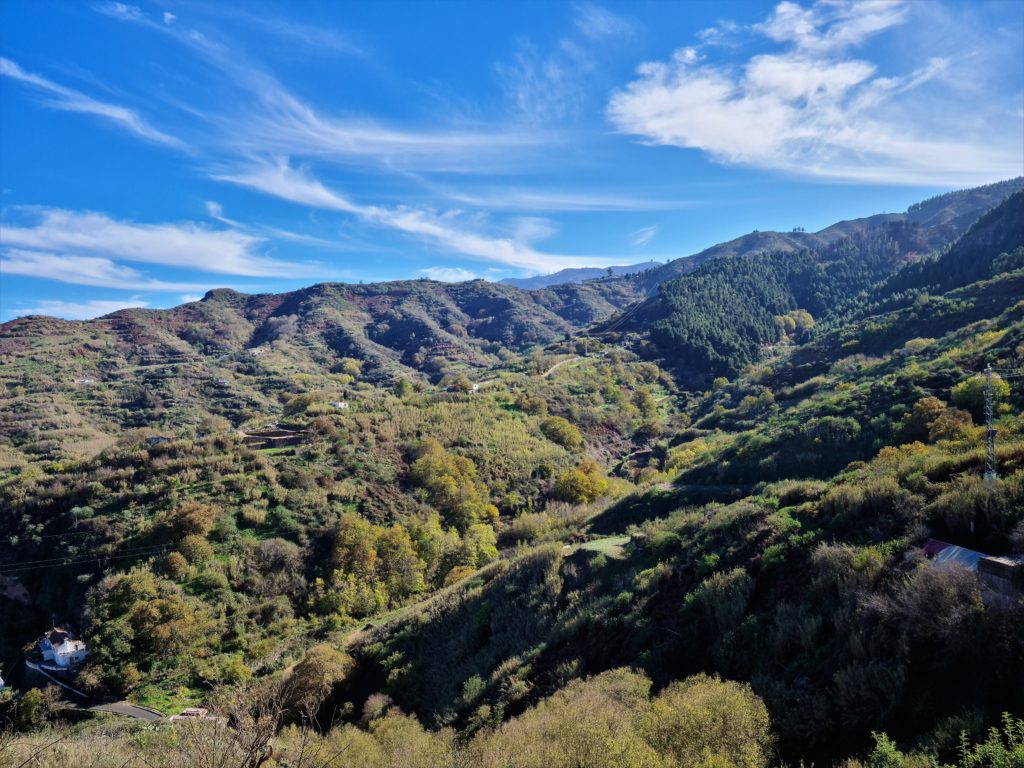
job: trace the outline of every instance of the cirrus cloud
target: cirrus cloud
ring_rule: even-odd
[[[430,243],[442,249],[474,259],[541,271],[571,267],[604,266],[610,259],[549,253],[534,249],[525,238],[535,238],[541,235],[536,218],[525,224],[520,220],[517,234],[509,238],[481,233],[461,220],[458,211],[440,212],[430,209],[397,206],[393,207],[359,204],[338,192],[330,189],[303,169],[293,168],[285,157],[272,163],[262,163],[234,172],[214,175],[215,179],[236,184],[296,203],[353,215],[369,225],[398,232]]]
[[[68,256],[85,256],[157,264],[221,274],[274,277],[292,276],[303,273],[303,265],[271,259],[259,254],[257,250],[266,241],[262,238],[232,229],[213,229],[191,222],[149,224],[113,219],[103,213],[83,212],[52,208],[24,208],[36,220],[27,226],[4,226],[3,244],[7,249],[14,248]]]
[[[17,317],[22,317],[30,315],[44,315],[63,318],[69,320],[87,320],[106,315],[122,309],[135,308],[144,308],[150,305],[147,301],[134,298],[125,300],[89,300],[81,302],[58,300],[40,300],[31,306],[12,311],[10,316]]]
[[[170,291],[207,290],[214,286],[183,282],[169,282],[146,277],[137,270],[114,262],[109,259],[89,256],[73,256],[17,249],[7,249],[0,259],[0,273],[48,279],[64,283],[129,290]]]
[[[21,83],[41,93],[46,97],[45,104],[51,108],[63,111],[90,114],[101,118],[145,140],[183,150],[186,146],[177,138],[155,128],[140,116],[135,110],[95,99],[79,91],[63,86],[44,77],[24,70],[12,60],[0,56],[0,75]]]

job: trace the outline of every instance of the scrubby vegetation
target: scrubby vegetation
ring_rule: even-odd
[[[925,225],[939,202],[806,250],[723,256],[671,281],[619,324],[573,338],[574,318],[518,330],[519,291],[493,285],[317,287],[287,299],[220,293],[170,312],[129,312],[84,325],[32,319],[3,326],[3,462],[0,466],[0,576],[28,590],[29,603],[0,596],[0,655],[6,672],[54,617],[81,632],[92,654],[73,682],[95,700],[122,697],[171,713],[186,705],[208,703],[225,719],[143,728],[67,713],[51,688],[0,699],[0,717],[21,735],[4,734],[0,758],[54,765],[705,766],[1018,766],[1024,746],[1024,600],[1012,590],[996,594],[970,570],[938,567],[921,550],[930,537],[1003,557],[1024,555],[1024,390],[1013,372],[1024,367],[1024,235],[1019,192],[936,255],[916,253],[940,241]],[[994,378],[999,478],[985,481],[984,368],[1004,370]],[[528,300],[543,308],[568,296],[551,289]],[[626,325],[643,321],[650,337],[622,336]]]

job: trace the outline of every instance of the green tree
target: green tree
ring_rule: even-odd
[[[904,415],[899,438],[905,442],[922,441],[928,440],[932,424],[946,411],[946,404],[941,400],[931,395],[920,399],[915,403],[911,412]]]
[[[541,432],[551,441],[569,450],[579,450],[583,445],[583,438],[578,428],[562,417],[554,416],[543,420],[540,425]]]
[[[951,392],[951,399],[954,404],[970,412],[976,420],[982,420],[985,414],[986,378],[985,374],[977,374],[965,380],[954,386]],[[992,389],[996,406],[1010,395],[1010,385],[998,374],[992,374]]]
[[[286,680],[286,687],[290,706],[300,712],[314,710],[326,697],[337,683],[341,682],[350,672],[354,666],[354,662],[349,655],[331,645],[319,644],[310,648],[303,657],[292,669]]]
[[[868,768],[903,768],[906,757],[897,747],[895,743],[884,733],[871,732],[876,745],[868,756],[867,761]]]
[[[419,558],[407,529],[398,523],[378,530],[376,543],[378,560],[377,574],[385,584],[392,599],[403,599],[423,589],[423,561]]]
[[[357,378],[362,374],[362,367],[363,365],[361,361],[350,357],[344,357],[341,361],[340,366],[343,374]]]
[[[46,721],[47,713],[46,701],[42,691],[37,688],[32,688],[20,697],[15,708],[14,724],[19,731],[30,731],[40,729]]]
[[[609,487],[607,479],[602,475],[598,466],[592,459],[586,459],[575,469],[566,471],[559,474],[555,482],[555,496],[561,500],[573,503],[585,503],[593,501],[605,495]]]
[[[753,692],[748,684],[726,681],[704,675],[698,675],[679,682],[672,683],[652,701],[649,712],[642,718],[641,730],[650,744],[662,754],[672,756],[676,765],[685,766],[719,765],[740,768],[761,768],[768,765],[772,746],[771,723],[766,706]]]
[[[488,489],[479,477],[476,466],[472,460],[466,457],[446,451],[436,440],[429,438],[421,443],[417,451],[417,458],[411,467],[411,476],[414,482],[425,489],[432,504],[447,515],[459,530],[464,530],[469,526],[479,521],[494,522],[498,517],[498,510],[490,501]]]
[[[655,400],[648,390],[640,389],[635,392],[632,399],[633,405],[637,407],[643,418],[649,419],[656,415],[657,409]]]

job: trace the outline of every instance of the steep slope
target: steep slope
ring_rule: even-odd
[[[0,381],[9,396],[0,401],[0,464],[3,445],[28,447],[43,454],[67,444],[73,455],[90,455],[110,444],[117,429],[162,423],[168,428],[198,429],[212,417],[237,425],[256,418],[272,418],[280,409],[279,397],[301,377],[335,389],[345,385],[346,367],[358,367],[362,381],[387,384],[401,378],[441,380],[446,374],[494,366],[506,355],[563,339],[578,328],[609,316],[636,297],[620,284],[569,285],[531,292],[480,280],[454,285],[421,280],[367,285],[321,284],[290,293],[249,296],[229,290],[210,291],[202,300],[167,310],[126,310],[88,322],[70,322],[41,317],[22,318],[0,325]]]
[[[613,278],[525,293],[508,286],[417,282],[369,286],[323,285],[273,297],[220,291],[175,310],[121,312],[88,324],[33,317],[3,327],[3,435],[12,462],[0,467],[0,575],[28,588],[30,606],[0,595],[0,661],[11,663],[54,615],[80,628],[93,654],[76,682],[89,690],[174,709],[201,702],[212,686],[268,681],[309,668],[319,691],[333,691],[321,724],[343,739],[386,737],[381,711],[412,713],[450,744],[486,740],[518,716],[550,718],[551,702],[561,701],[604,750],[608,740],[582,687],[628,674],[635,690],[649,677],[659,698],[680,681],[705,672],[746,684],[766,704],[782,762],[829,765],[870,748],[870,733],[885,729],[905,746],[956,759],[960,730],[977,740],[1002,712],[1024,712],[1024,603],[1011,589],[997,594],[968,569],[936,567],[921,550],[930,537],[999,556],[1024,556],[1024,392],[1017,381],[997,389],[998,480],[982,481],[985,433],[977,370],[1024,366],[1024,271],[1020,196],[1014,196],[981,218],[953,247],[925,260],[929,231],[901,220],[844,227],[844,236],[824,248],[713,259],[661,291],[686,347],[712,353],[757,361],[702,392],[680,393],[664,370],[616,344],[559,337],[622,299]],[[291,429],[288,445],[252,443],[234,427],[274,420]],[[519,355],[504,341],[506,332],[559,340]],[[83,459],[62,450],[66,431],[95,446]],[[666,743],[690,716],[661,731]],[[826,320],[813,329],[800,307]]]
[[[816,250],[851,236],[886,230],[893,224],[904,223],[919,231],[915,236],[922,253],[928,253],[944,246],[956,239],[984,213],[1024,186],[1024,176],[989,185],[945,194],[910,206],[907,212],[899,214],[880,214],[869,217],[839,222],[814,233],[799,231],[786,232],[756,231],[727,242],[713,246],[693,255],[674,260],[646,272],[637,278],[641,290],[648,295],[654,294],[660,284],[691,272],[708,261],[722,257],[738,257],[767,252],[794,253],[805,249]]]
[[[990,276],[992,261],[1024,243],[1024,192],[1017,191],[986,214],[950,248],[934,259],[925,257],[943,243],[944,236],[960,227],[962,208],[989,201],[994,193],[1008,188],[1009,181],[982,194],[959,193],[932,202],[915,214],[930,224],[926,227],[908,220],[910,216],[884,216],[839,224],[814,236],[828,243],[796,252],[787,248],[757,253],[734,251],[731,259],[713,258],[690,273],[659,285],[657,294],[600,327],[607,334],[635,334],[647,339],[641,347],[647,355],[662,360],[691,386],[706,387],[715,376],[731,377],[761,358],[766,347],[795,338],[785,318],[798,310],[811,314],[801,322],[836,323],[882,302],[912,289],[944,291]],[[796,335],[806,334],[806,328],[796,328]]]
[[[597,539],[584,546],[534,550],[509,563],[500,563],[366,636],[355,651],[360,666],[338,695],[349,701],[380,689],[427,722],[468,727],[497,712],[514,715],[571,679],[622,666],[641,668],[659,685],[703,671],[750,683],[772,713],[783,761],[832,764],[848,753],[867,751],[872,731],[886,730],[906,745],[938,750],[947,760],[955,757],[961,728],[975,738],[1004,711],[1024,712],[1024,603],[1018,593],[995,593],[967,569],[936,567],[921,552],[929,536],[990,554],[1024,556],[1024,390],[1009,388],[999,427],[999,481],[983,483],[984,430],[971,421],[982,417],[964,382],[987,364],[1024,367],[1024,267],[957,284],[946,294],[857,320],[792,351],[782,350],[757,369],[694,400],[688,412],[694,421],[655,453],[657,465],[675,484],[657,484],[600,512],[589,523]],[[1011,226],[1013,204],[992,215]],[[975,231],[956,252],[968,259]],[[999,266],[998,254],[988,252],[984,261]]]

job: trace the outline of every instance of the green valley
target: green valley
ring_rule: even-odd
[[[793,766],[1010,768],[1024,764],[1024,183],[1020,179],[931,199],[900,213],[842,223],[816,233],[759,233],[667,265],[531,290],[482,281],[321,284],[291,293],[252,296],[222,289],[171,310],[123,310],[85,323],[28,316],[0,325],[0,584],[0,671],[20,669],[51,624],[71,628],[89,651],[66,681],[82,693],[72,710],[42,683],[0,692],[0,765],[559,766]],[[155,725],[88,711],[82,702],[127,700],[167,716],[200,706],[210,715]],[[990,423],[996,466],[987,464]]]

